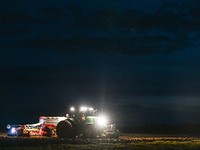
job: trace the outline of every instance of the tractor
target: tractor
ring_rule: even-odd
[[[71,107],[70,109],[70,113],[66,115],[66,119],[61,121],[57,124],[57,133],[58,137],[63,138],[74,138],[78,136],[79,137],[91,138],[102,137],[109,137],[118,138],[120,133],[118,129],[116,129],[114,124],[110,124],[110,125],[107,124],[107,120],[103,117],[98,116],[97,111],[97,109],[94,109],[90,107],[83,107],[79,108]]]

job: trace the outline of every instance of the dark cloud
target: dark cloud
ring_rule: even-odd
[[[3,25],[10,25],[14,26],[16,24],[33,23],[40,23],[44,22],[42,20],[32,16],[32,15],[21,12],[22,13],[18,12],[7,12],[6,14],[2,15],[0,19],[1,19],[1,20],[0,24]]]
[[[144,106],[143,106],[136,104],[122,104],[124,105],[120,105],[128,109],[134,110],[132,109],[136,110],[140,109],[144,109]]]
[[[56,17],[59,16],[66,16],[64,15],[65,13],[64,12],[57,8],[51,7],[44,7],[42,8],[41,9],[41,14],[42,12],[44,16],[48,16],[47,15],[54,17],[55,15]]]
[[[152,36],[138,37],[119,39],[112,39],[104,37],[89,38],[87,37],[75,37],[63,39],[45,38],[39,38],[31,40],[23,40],[13,43],[9,43],[6,47],[16,47],[27,48],[37,48],[47,51],[53,51],[59,53],[69,53],[86,52],[90,52],[111,53],[109,54],[115,53],[119,53],[127,55],[138,54],[143,54],[164,53],[168,53],[174,51],[180,50],[186,46],[187,45],[188,46],[191,44],[184,37],[180,37],[180,39],[174,39],[169,36],[159,35],[161,36]]]
[[[70,10],[73,15],[69,16],[64,12],[57,8],[51,7],[44,7],[42,8],[38,17],[34,17],[28,14],[16,13],[8,14],[1,18],[2,20],[2,24],[10,24],[8,25],[19,23],[42,23],[49,22],[56,23],[58,26],[51,28],[44,30],[42,35],[38,35],[35,39],[23,39],[14,43],[9,43],[9,45],[17,46],[27,48],[37,48],[49,51],[56,51],[61,53],[76,52],[94,52],[94,51],[102,53],[119,53],[127,55],[138,54],[168,53],[181,50],[193,44],[193,39],[189,36],[190,32],[199,32],[198,20],[200,20],[195,17],[198,12],[197,8],[192,5],[179,4],[175,3],[166,3],[150,14],[149,13],[140,11],[135,9],[119,12],[115,9],[111,7],[108,7],[103,10],[97,10],[92,13],[84,12],[80,9],[75,7]],[[12,35],[18,35],[21,31],[23,35],[34,31],[27,25],[17,28],[13,26],[1,32],[5,37],[6,31]],[[43,28],[39,26],[38,30],[43,30]]]
[[[47,23],[47,21],[49,25],[51,23],[56,24],[61,24],[61,22],[65,22],[66,19],[70,17],[68,14],[58,8],[50,7],[45,7],[41,8],[38,14],[38,17],[43,20]]]
[[[31,33],[31,28],[26,26],[18,25],[14,26],[16,27],[8,27],[0,28],[0,35],[3,37],[11,37],[15,36],[15,37],[17,36],[26,35],[30,33]]]
[[[21,38],[25,36],[29,36],[32,32],[33,31],[32,26],[34,26],[34,24],[38,25],[45,22],[43,20],[26,13],[20,12],[14,12],[2,11],[4,12],[0,12],[0,34],[2,38],[2,43],[4,40],[3,38],[11,37],[19,39],[21,36]]]
[[[2,16],[5,12],[5,10],[1,8],[0,9],[0,16]]]

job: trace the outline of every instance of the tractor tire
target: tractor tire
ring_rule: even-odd
[[[57,126],[57,134],[59,138],[74,138],[75,136],[75,134],[74,129],[72,123],[68,120],[62,120],[64,121],[60,121]]]
[[[85,125],[84,133],[84,137],[89,138],[96,138],[97,136],[97,131],[94,125]]]

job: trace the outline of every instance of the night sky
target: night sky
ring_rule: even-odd
[[[0,117],[0,123],[10,123],[14,124],[33,123],[37,122],[39,116],[44,115],[62,116],[66,114],[70,106],[90,105],[97,108],[107,115],[110,120],[120,126],[132,126],[165,124],[200,123],[200,15],[200,0],[119,0],[61,0],[57,1],[39,0],[1,0],[0,5]]]

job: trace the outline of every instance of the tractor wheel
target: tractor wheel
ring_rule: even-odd
[[[97,131],[94,125],[87,125],[85,126],[84,137],[89,138],[96,138],[97,136]]]
[[[74,130],[72,125],[70,121],[68,120],[62,120],[64,121],[60,121],[57,126],[57,134],[59,138],[74,138],[75,136]]]

